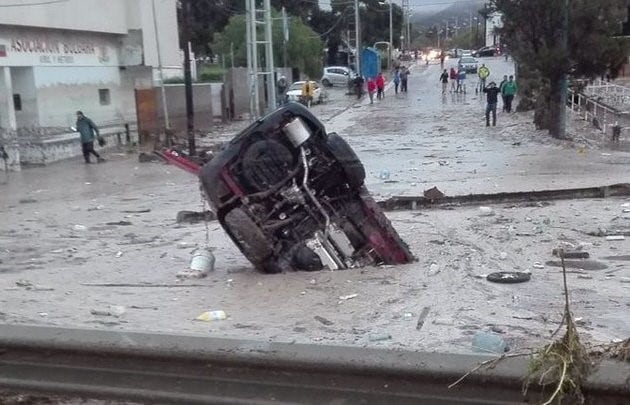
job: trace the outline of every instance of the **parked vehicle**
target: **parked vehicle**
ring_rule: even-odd
[[[260,272],[273,273],[295,270],[313,271],[326,268],[339,269],[371,265],[408,263],[414,259],[406,244],[402,241],[364,186],[365,170],[356,154],[340,135],[326,132],[324,127],[306,107],[296,103],[289,103],[255,122],[234,138],[226,147],[201,169],[200,177],[202,188],[220,223],[244,255]]]
[[[475,58],[471,57],[463,57],[459,59],[458,63],[458,67],[459,69],[463,69],[468,73],[476,73],[478,68],[478,62]]]
[[[495,46],[485,46],[473,52],[472,56],[475,57],[489,57],[493,56],[500,55],[500,51],[499,47]]]
[[[470,50],[461,50],[460,57],[472,57],[472,51]]]
[[[305,82],[306,81],[299,81],[293,83],[288,89],[286,93],[287,101],[292,101],[299,102],[305,104],[305,100],[302,99],[302,88]],[[312,102],[318,104],[323,102],[324,98],[321,86],[315,81],[310,81],[310,82],[314,89],[313,92],[313,98]]]
[[[323,75],[321,81],[322,85],[328,87],[334,86],[338,86],[347,87],[349,81],[353,80],[356,76],[355,72],[349,68],[344,66],[331,66],[323,68]]]

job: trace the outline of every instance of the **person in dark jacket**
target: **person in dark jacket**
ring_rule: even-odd
[[[506,102],[505,97],[503,94],[503,87],[508,81],[508,76],[504,74],[503,79],[498,86],[500,93],[501,91],[502,103],[503,101],[502,110],[504,112],[506,112]]]
[[[500,89],[497,87],[495,82],[490,82],[487,87],[483,88],[483,92],[487,94],[487,103],[485,115],[486,121],[486,126],[490,126],[490,113],[492,113],[492,125],[496,127],[496,112],[498,100],[498,94],[500,93]]]
[[[442,84],[442,94],[445,94],[447,89],[449,77],[449,74],[447,69],[444,69],[444,70],[440,77],[440,81]]]
[[[91,163],[90,159],[90,155],[95,155],[99,164],[105,160],[94,150],[94,139],[99,136],[99,130],[92,120],[85,116],[81,111],[77,111],[76,131],[80,133],[80,139],[82,146],[82,151],[86,164]]]

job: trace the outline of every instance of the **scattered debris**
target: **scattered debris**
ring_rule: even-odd
[[[437,188],[435,186],[431,188],[427,190],[426,191],[425,189],[423,194],[425,198],[432,200],[437,200],[442,198],[446,195]]]
[[[571,259],[588,259],[590,256],[588,252],[582,251],[572,251],[561,249],[557,249],[557,248],[552,250],[552,255],[555,256],[559,257],[560,253],[562,253],[564,258]]]
[[[212,321],[223,320],[227,319],[227,314],[222,310],[215,310],[213,311],[208,311],[204,312],[195,318],[196,320],[201,321],[206,321],[204,322]]]
[[[584,270],[603,270],[608,268],[608,266],[601,262],[593,260],[564,260],[564,263],[567,268],[579,269]],[[562,261],[547,261],[545,264],[549,266],[556,267],[562,267]]]
[[[370,334],[369,337],[369,341],[373,342],[389,340],[393,337],[389,334],[385,333],[377,333],[373,334]]]
[[[143,208],[143,209],[130,210],[126,210],[120,211],[123,213],[147,213],[151,212],[151,209],[147,208]]]
[[[115,256],[117,258],[118,258],[122,257],[123,253],[122,251],[118,251]]]
[[[24,199],[20,199],[19,202],[21,204],[25,204],[36,203],[39,201],[33,198],[22,198]]]
[[[333,322],[323,317],[316,315],[318,316],[314,316],[314,319],[323,324],[327,326],[330,326],[334,324]]]
[[[153,153],[149,154],[143,152],[138,155],[138,159],[139,163],[157,162],[161,161],[160,157]]]
[[[474,335],[472,342],[472,347],[473,351],[477,352],[488,353],[495,353],[502,354],[509,350],[506,343],[502,337],[495,333],[479,331]]]
[[[341,296],[340,295],[339,300],[344,301],[356,298],[359,295],[357,294],[351,294],[349,295]]]
[[[94,207],[90,207],[86,210],[89,212],[101,210],[105,207],[101,205],[99,205]]]
[[[508,284],[515,283],[519,283],[529,281],[531,278],[531,273],[519,272],[495,272],[490,274],[485,278],[489,281],[499,283],[504,283]]]
[[[437,275],[441,271],[437,263],[432,263],[429,268],[428,276],[433,276]]]
[[[177,223],[186,223],[193,224],[206,221],[211,221],[216,220],[216,216],[214,212],[207,210],[203,212],[185,211],[180,211],[177,213],[176,220]]]
[[[33,285],[30,281],[26,280],[17,280],[15,284],[19,287],[23,287],[27,288],[28,287],[32,287]]]
[[[135,288],[140,287],[144,288],[148,287],[161,288],[175,288],[198,287],[208,287],[208,284],[162,284],[140,283],[81,283],[82,286],[97,287],[128,287]]]
[[[184,270],[177,273],[176,276],[178,278],[203,278],[207,276],[211,271],[214,271],[215,258],[209,248],[199,250],[193,255],[189,269]]]
[[[417,322],[416,329],[419,330],[422,328],[429,313],[430,309],[430,307],[426,306],[428,307],[424,307],[420,314]]]
[[[107,222],[106,225],[113,226],[131,226],[132,224],[130,221],[122,220],[121,221]]]
[[[117,318],[121,316],[126,312],[126,308],[124,306],[116,305],[111,305],[104,309],[91,309],[90,312],[92,315],[99,316],[112,316]]]

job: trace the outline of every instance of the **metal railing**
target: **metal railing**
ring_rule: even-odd
[[[621,111],[601,101],[601,96],[596,99],[591,96],[582,93],[571,90],[569,90],[567,101],[567,108],[572,112],[576,114],[586,121],[592,123],[594,127],[598,129],[605,134],[612,134],[612,127],[620,127],[621,134],[625,134],[630,128],[630,114]],[[628,89],[627,96],[622,96],[630,98],[630,89]],[[614,85],[618,87],[624,87],[622,86]]]
[[[37,327],[14,325],[0,325],[0,403],[3,390],[25,394],[39,393],[75,397],[113,399],[155,403],[205,404],[211,403],[254,404],[300,403],[305,404],[340,403],[445,404],[508,404],[539,403],[550,396],[551,390],[532,385],[524,397],[522,391],[523,381],[528,369],[528,358],[506,358],[492,366],[468,373],[482,362],[493,358],[488,356],[447,354],[337,346],[311,345],[139,333]],[[592,404],[626,404],[630,391],[627,379],[630,374],[630,362],[602,361],[584,381],[582,387],[586,402]],[[469,375],[454,387],[448,387],[465,375]]]

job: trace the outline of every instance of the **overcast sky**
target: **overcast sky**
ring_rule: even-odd
[[[409,0],[409,3],[412,8],[414,13],[417,12],[421,13],[428,12],[436,12],[449,6],[450,5],[460,1],[452,0]],[[321,8],[328,9],[330,8],[330,0],[319,0]],[[400,0],[392,0],[399,5],[403,2]]]

